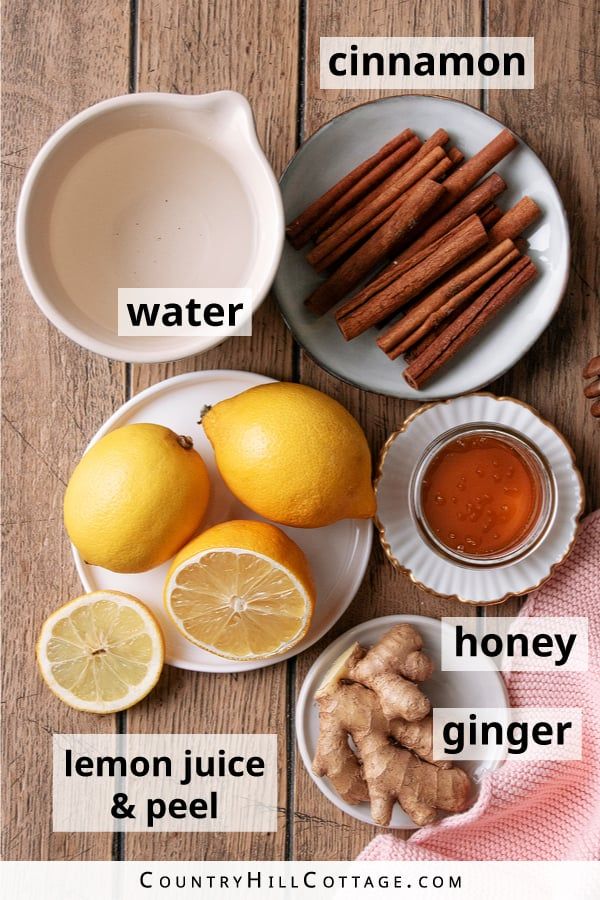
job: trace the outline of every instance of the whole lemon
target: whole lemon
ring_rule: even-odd
[[[64,499],[64,520],[69,537],[86,562],[122,573],[143,572],[163,563],[175,554],[199,529],[207,507],[210,493],[209,476],[203,460],[194,449],[190,438],[178,435],[168,428],[159,425],[142,423],[123,426],[105,435],[85,453],[71,476]]]
[[[238,499],[255,512],[278,523],[296,527],[321,527],[345,518],[369,518],[375,514],[375,499],[371,479],[371,456],[365,436],[359,424],[342,405],[332,398],[310,387],[293,383],[279,382],[257,386],[203,411],[202,424],[215,452],[217,465],[225,482]]]

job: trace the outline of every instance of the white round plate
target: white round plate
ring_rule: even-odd
[[[344,340],[331,313],[318,318],[304,307],[304,300],[321,280],[305,259],[306,248],[296,252],[287,241],[273,287],[284,318],[298,342],[327,371],[360,388],[400,398],[429,399],[453,396],[480,388],[494,380],[520,359],[544,330],[556,312],[567,284],[570,250],[568,225],[561,198],[544,164],[524,142],[495,168],[509,185],[497,202],[504,210],[528,194],[542,207],[543,216],[527,236],[530,255],[539,269],[539,277],[513,305],[505,311],[419,392],[409,387],[402,377],[404,359],[392,361],[375,345],[376,330],[372,329],[349,343]],[[303,144],[290,163],[281,180],[286,223],[290,221],[345,174],[407,126],[412,128],[424,139],[441,126],[448,131],[451,141],[470,157],[492,139],[505,126],[479,110],[457,101],[430,96],[402,95],[362,104],[331,120]]]
[[[73,546],[73,553],[78,573],[86,591],[106,589],[127,592],[145,602],[159,618],[166,641],[166,662],[175,667],[205,672],[228,673],[252,670],[283,661],[307,649],[327,632],[349,606],[364,576],[370,555],[373,530],[371,520],[344,520],[324,528],[314,529],[282,528],[307,554],[316,583],[317,601],[311,626],[305,638],[290,651],[271,659],[248,662],[236,662],[218,657],[202,650],[183,637],[164,610],[162,594],[169,562],[146,573],[124,575],[86,564]],[[212,494],[203,528],[231,519],[261,519],[232,495],[218,473],[211,445],[198,422],[202,408],[238,394],[252,387],[273,381],[265,376],[239,371],[216,370],[195,372],[170,378],[141,392],[115,412],[90,442],[90,446],[111,430],[134,422],[148,422],[160,424],[193,438],[195,449],[202,455],[210,474]]]
[[[395,566],[410,577],[417,586],[446,599],[456,599],[469,604],[499,604],[511,596],[526,593],[540,586],[567,556],[573,544],[585,500],[583,482],[574,462],[573,452],[565,440],[553,426],[543,420],[535,410],[518,400],[479,393],[421,407],[406,420],[400,430],[391,435],[381,453],[376,486],[377,498],[377,524],[385,553]],[[413,470],[428,445],[437,437],[450,429],[468,423],[490,423],[506,426],[525,435],[539,450],[554,474],[556,493],[556,510],[553,522],[542,542],[528,556],[509,564],[492,568],[472,567],[456,564],[435,552],[423,539],[410,514],[408,499],[409,484]]]
[[[368,804],[351,805],[341,799],[328,780],[313,774],[312,765],[319,734],[319,718],[314,695],[329,668],[340,655],[356,641],[369,648],[380,639],[387,630],[398,623],[408,623],[418,629],[424,639],[425,649],[435,664],[434,674],[422,687],[434,707],[508,708],[509,704],[504,682],[493,662],[489,661],[489,671],[480,671],[472,678],[473,673],[457,671],[441,672],[441,644],[442,628],[451,629],[439,620],[415,615],[393,615],[365,622],[348,631],[327,647],[310,669],[304,681],[298,698],[295,723],[298,746],[306,769],[322,793],[341,810],[361,821],[374,825]],[[459,763],[473,779],[475,789],[485,773],[498,767],[501,763],[499,758],[482,762],[472,761]],[[396,803],[389,828],[418,828]],[[489,755],[489,747],[485,752]]]

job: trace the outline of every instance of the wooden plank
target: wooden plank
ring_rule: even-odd
[[[93,433],[124,397],[123,367],[80,349],[45,320],[26,291],[17,264],[13,238],[15,209],[21,182],[32,158],[47,137],[69,117],[90,104],[111,95],[126,92],[128,80],[128,15],[126,5],[109,0],[100,6],[59,0],[44,5],[17,2],[5,7],[3,20],[4,158],[3,451],[4,544],[3,625],[3,695],[5,699],[2,722],[3,818],[3,858],[8,859],[111,859],[111,834],[53,834],[51,824],[52,767],[52,732],[112,732],[115,718],[99,718],[73,711],[55,699],[41,681],[34,660],[34,645],[43,621],[53,609],[82,592],[62,524],[62,496],[71,471]]]
[[[358,104],[391,93],[373,91],[354,94],[319,90],[319,36],[337,35],[478,34],[481,26],[480,4],[468,1],[457,6],[438,2],[418,2],[407,4],[380,4],[375,8],[367,2],[345,6],[330,0],[316,4],[308,3],[308,37],[304,139],[334,116]],[[334,637],[360,622],[394,613],[407,613],[438,617],[447,614],[469,614],[474,608],[444,603],[417,589],[385,560],[379,544],[375,539],[373,556],[364,582],[353,604],[334,629],[314,648],[296,659],[296,688],[297,692],[309,668],[319,654]],[[295,769],[295,815],[293,831],[294,859],[346,859],[354,857],[379,830],[362,824],[341,813],[317,790],[298,757]],[[416,406],[416,404],[382,397],[355,389],[328,375],[303,354],[300,379],[335,397],[354,413],[365,429],[375,457],[388,436]],[[478,95],[473,92],[445,93],[477,105]]]
[[[518,4],[506,4],[498,0],[490,0],[488,21],[490,35],[526,34],[535,36],[536,86],[534,91],[489,92],[486,110],[516,131],[542,159],[556,183],[565,206],[571,230],[572,252],[571,272],[564,299],[555,318],[531,350],[489,389],[497,394],[516,397],[532,405],[564,434],[574,450],[586,487],[588,512],[600,505],[600,455],[598,451],[598,423],[589,414],[590,403],[583,398],[581,372],[588,359],[600,351],[600,307],[598,303],[599,273],[596,250],[600,229],[597,212],[600,195],[598,158],[600,133],[594,126],[597,117],[598,83],[594,79],[594,62],[598,59],[594,9],[584,4],[554,1],[539,5],[531,0]],[[515,600],[488,610],[491,617],[516,615],[521,601]]]
[[[489,111],[522,136],[548,167],[561,193],[571,228],[572,250],[571,276],[560,310],[535,347],[490,390],[524,399],[563,432],[573,447],[587,487],[589,511],[600,506],[600,454],[598,450],[598,422],[589,415],[590,402],[583,398],[581,372],[586,362],[600,351],[600,322],[598,245],[600,238],[600,224],[597,213],[600,201],[600,130],[598,126],[598,82],[597,3],[551,1],[541,4],[528,0],[518,4],[489,0],[489,33],[535,35],[536,86],[534,91],[497,91],[489,94]]]
[[[198,1],[182,4],[141,2],[139,30],[139,89],[197,93],[227,88],[242,91],[253,106],[260,139],[278,175],[293,151],[297,86],[298,9],[291,0],[279,3],[275,12],[268,4],[233,0],[215,5]],[[129,731],[262,732],[278,733],[281,775],[279,828],[277,834],[192,834],[127,836],[126,844],[127,859],[282,859],[285,849],[285,821],[286,663],[238,676],[209,676],[168,669],[156,697],[128,714]],[[198,369],[227,368],[255,371],[279,378],[292,377],[292,341],[271,300],[267,300],[254,320],[252,338],[236,338],[202,356],[165,366],[133,367],[132,380],[133,392],[169,376]]]

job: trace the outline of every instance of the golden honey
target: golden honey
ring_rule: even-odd
[[[538,524],[543,505],[543,480],[531,452],[521,442],[496,434],[476,431],[460,435],[444,444],[432,457],[424,470],[421,482],[421,514],[431,534],[448,550],[471,557],[499,557],[524,543]]]

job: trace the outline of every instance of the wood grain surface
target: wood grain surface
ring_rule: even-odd
[[[473,1],[455,5],[422,3],[383,4],[375,9],[372,4],[364,3],[343,6],[334,0],[308,5],[306,91],[303,113],[303,139],[307,138],[332,117],[358,104],[381,96],[379,92],[358,92],[355,96],[345,92],[321,91],[319,87],[319,35],[397,35],[412,34],[443,35],[455,32],[478,34],[481,27],[481,5]],[[355,857],[369,840],[377,834],[378,829],[349,819],[345,814],[326,802],[298,758],[295,762],[294,818],[292,823],[294,856],[300,859],[347,859]],[[448,612],[441,602],[418,589],[386,561],[379,543],[375,541],[372,561],[360,591],[350,608],[327,637],[296,659],[295,680],[297,693],[309,668],[331,639],[362,621],[395,613],[407,613],[438,617]],[[385,397],[356,389],[327,374],[306,355],[302,353],[300,370],[301,380],[332,395],[350,409],[364,427],[375,458],[387,438],[419,404]],[[469,97],[466,92],[444,92],[448,96],[477,103],[479,94]],[[474,607],[461,607],[459,614],[476,614]]]
[[[246,94],[254,110],[259,137],[276,172],[280,172],[294,149],[297,82],[298,10],[291,0],[278,3],[277,16],[273,16],[269,4],[231,0],[218,6],[197,0],[181,5],[142,1],[139,12],[139,68],[136,81],[137,90],[177,90],[189,94],[229,88]],[[231,732],[278,733],[280,770],[279,827],[275,834],[216,834],[130,835],[125,840],[125,854],[127,859],[278,859],[285,856],[287,771],[287,666],[282,664],[234,676],[199,675],[167,667],[159,688],[160,703],[153,697],[127,714],[127,729],[142,732]],[[292,371],[292,340],[270,297],[253,321],[253,338],[236,338],[202,356],[167,365],[132,366],[132,393],[167,377],[189,371],[218,368],[257,371],[275,378],[289,378]],[[242,42],[231,38],[235,35],[243,36]]]
[[[544,160],[560,189],[572,227],[573,263],[567,294],[556,318],[532,350],[490,389],[531,403],[562,430],[574,446],[587,488],[589,509],[600,505],[599,433],[582,398],[580,371],[586,359],[599,351],[600,307],[598,300],[599,189],[598,58],[594,28],[598,10],[594,2],[471,0],[375,4],[365,0],[352,3],[233,0],[217,3],[195,0],[182,4],[158,0],[81,4],[71,0],[41,4],[15,0],[4,11],[4,91],[3,478],[4,522],[2,779],[3,783],[3,857],[10,859],[350,859],[377,831],[340,814],[316,789],[296,755],[293,729],[294,699],[308,668],[330,639],[358,622],[397,611],[437,616],[458,611],[416,589],[386,562],[376,545],[366,578],[349,611],[326,639],[296,660],[239,676],[211,676],[167,668],[155,693],[125,715],[100,719],[71,711],[50,696],[37,675],[32,648],[44,617],[80,590],[62,523],[62,496],[72,468],[101,422],[125,399],[168,376],[198,369],[238,368],[315,385],[341,400],[364,425],[374,453],[415,405],[356,390],[327,375],[295,346],[271,298],[255,317],[253,338],[232,339],[205,355],[162,366],[132,366],[109,362],[77,347],[48,324],[30,298],[19,274],[13,239],[14,212],[22,178],[36,151],[57,126],[88,104],[132,89],[196,93],[224,88],[242,91],[253,105],[259,136],[277,175],[302,140],[335,115],[378,94],[322,92],[318,84],[318,43],[320,35],[356,35],[532,34],[536,41],[536,91],[451,94],[492,113],[520,134]],[[107,731],[143,732],[276,732],[279,736],[280,772],[279,827],[274,835],[178,833],[163,835],[52,834],[51,829],[51,733]],[[498,614],[510,614],[516,603],[497,608]]]
[[[79,715],[54,698],[40,680],[34,660],[34,646],[43,621],[55,607],[82,592],[62,524],[62,498],[68,477],[94,431],[125,398],[123,366],[82,350],[57,331],[37,309],[21,279],[14,248],[14,219],[21,180],[39,147],[66,119],[93,102],[127,91],[129,58],[127,9],[116,3],[95,8],[72,0],[55,0],[47,4],[19,3],[4,11],[3,93],[3,353],[3,468],[2,475],[3,521],[2,695],[3,857],[11,859],[110,859],[112,840],[111,834],[53,834],[51,828],[51,749],[53,732],[110,731],[115,729],[115,719]]]

